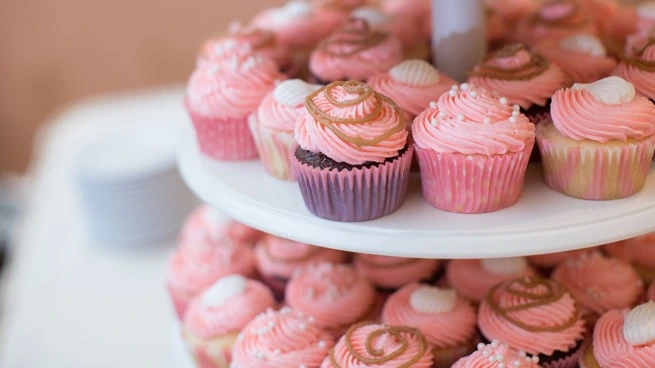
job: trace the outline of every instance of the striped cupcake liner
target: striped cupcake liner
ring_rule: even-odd
[[[295,179],[291,170],[290,155],[297,145],[293,132],[277,131],[263,127],[254,114],[248,118],[248,124],[254,139],[259,155],[261,161],[267,173],[279,179],[284,180],[294,181]]]

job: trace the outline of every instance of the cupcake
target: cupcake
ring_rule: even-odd
[[[304,103],[307,96],[318,88],[298,79],[293,79],[279,83],[263,100],[259,107],[249,118],[248,122],[261,160],[267,173],[279,179],[286,180],[293,180],[290,165],[290,156],[297,143],[294,137],[294,130],[296,121],[305,111]]]
[[[592,354],[586,354],[580,365],[585,368],[600,367],[643,368],[652,368],[655,361],[655,302],[650,302],[638,306],[631,310],[612,310],[601,317],[595,327],[593,335],[593,345],[589,349]]]
[[[369,78],[367,82],[372,89],[379,93],[388,97],[396,103],[403,111],[407,120],[407,128],[411,131],[411,123],[414,118],[429,106],[430,102],[435,100],[444,93],[449,91],[455,81],[449,77],[435,69],[432,65],[425,61],[416,59],[406,60],[396,65],[386,72],[378,73]]]
[[[496,211],[510,206],[517,202],[521,195],[525,173],[534,142],[535,128],[524,114],[520,113],[518,105],[510,106],[507,98],[498,96],[485,88],[464,83],[442,96],[414,120],[412,131],[421,174],[423,196],[432,206],[449,212],[468,213],[482,213]]]
[[[489,340],[497,339],[506,343],[511,347],[538,356],[543,367],[575,368],[582,351],[581,347],[585,331],[585,323],[573,297],[567,292],[563,285],[551,280],[534,277],[529,277],[505,282],[494,286],[481,305],[478,316],[478,324],[483,335]]]
[[[323,359],[327,356],[334,343],[332,337],[313,323],[312,318],[286,307],[278,311],[269,310],[259,315],[246,326],[238,337],[233,349],[232,364],[231,368],[296,368],[300,367],[313,368],[319,368]]]
[[[422,259],[395,257],[364,254],[355,254],[353,261],[355,267],[357,271],[369,280],[382,291],[391,292],[409,283],[422,281],[429,282],[434,281],[438,273],[440,261],[436,259]]]
[[[542,111],[539,107],[547,106],[550,98],[555,91],[570,84],[569,78],[560,67],[550,62],[542,56],[531,52],[523,44],[510,44],[487,55],[484,60],[469,73],[469,83],[484,87],[506,97],[510,104],[518,104],[528,115],[533,116]],[[530,110],[534,105],[536,109]]]
[[[224,237],[229,239],[238,244],[253,245],[263,233],[258,230],[233,220],[228,220],[226,216],[219,212],[210,205],[202,204],[195,209],[187,216],[180,232],[180,243],[183,245],[206,241],[217,241]]]
[[[536,44],[533,49],[535,53],[541,54],[547,59],[558,66],[569,76],[572,81],[582,83],[590,83],[608,76],[613,72],[617,65],[617,61],[613,58],[609,56],[607,51],[602,42],[598,37],[588,34],[577,34],[558,40],[547,39]]]
[[[457,360],[473,351],[477,339],[476,318],[476,311],[468,302],[457,296],[455,290],[449,289],[442,289],[424,284],[412,283],[405,286],[390,296],[385,303],[382,314],[382,320],[386,325],[411,326],[418,328],[424,335],[432,350],[435,367],[449,367]]]
[[[549,0],[542,3],[537,10],[528,17],[519,22],[514,33],[517,41],[532,45],[544,39],[561,39],[572,34],[585,33],[599,35],[600,31],[588,12],[580,5],[580,1],[576,0]]]
[[[655,281],[655,233],[649,233],[640,236],[613,243],[604,246],[604,250],[611,256],[631,264],[640,276],[647,284]]]
[[[599,200],[615,199],[630,196],[642,188],[649,171],[655,143],[653,136],[655,132],[655,105],[647,99],[637,95],[633,85],[620,77],[609,77],[590,84],[575,84],[570,88],[559,90],[554,94],[551,109],[552,120],[537,125],[537,140],[543,162],[545,182],[552,189],[575,198]]]
[[[255,263],[252,249],[247,246],[237,244],[225,237],[218,240],[207,239],[192,243],[182,244],[173,255],[168,265],[167,278],[167,287],[177,315],[181,320],[191,299],[213,284],[216,280],[231,274],[239,274],[248,277],[255,276]]]
[[[311,53],[309,61],[309,71],[316,82],[327,84],[334,81],[341,81],[352,80],[365,81],[371,76],[377,73],[386,71],[403,60],[403,48],[401,42],[395,37],[389,33],[372,29],[366,20],[351,18],[343,24],[319,44],[315,50]]]
[[[637,274],[629,264],[614,258],[605,257],[599,251],[582,254],[578,259],[570,259],[556,267],[552,275],[552,279],[564,285],[577,302],[585,320],[589,323],[595,322],[599,316],[610,310],[628,308],[637,304],[644,290],[643,283]]]
[[[523,257],[515,257],[513,258],[506,258],[471,260],[466,260],[462,259],[449,261],[446,271],[446,276],[448,283],[456,290],[458,294],[471,301],[478,303],[482,301],[492,287],[501,282],[526,276],[532,276],[536,274],[535,270],[528,265],[527,260]]]
[[[378,312],[376,291],[372,284],[356,272],[352,266],[346,265],[336,265],[329,263],[319,263],[308,265],[296,270],[286,286],[286,303],[295,310],[300,311],[314,318],[315,323],[318,327],[328,331],[335,337],[339,337],[354,323],[375,318]]]
[[[418,329],[410,327],[381,325],[368,322],[363,322],[350,327],[345,335],[341,337],[335,346],[330,350],[329,354],[322,363],[321,368],[386,368],[393,367],[416,368],[432,368],[433,362],[430,347],[424,336]]]
[[[646,296],[648,301],[650,301],[655,302],[655,281],[651,283],[651,284],[647,291]]]
[[[376,93],[365,83],[354,81],[335,82],[314,92],[306,101],[306,114],[298,119],[295,131],[295,137],[299,144],[292,159],[292,169],[298,181],[305,204],[311,213],[322,218],[338,221],[366,221],[387,215],[398,209],[403,202],[406,194],[413,148],[407,144],[408,134],[402,112],[388,97]]]
[[[560,252],[544,254],[528,256],[527,259],[530,264],[536,267],[545,274],[549,274],[556,266],[570,259],[576,259],[581,255],[593,251],[594,248],[584,248],[575,250]]]
[[[297,268],[313,263],[320,262],[341,263],[347,261],[347,254],[342,251],[319,247],[267,234],[259,240],[255,248],[255,256],[257,268],[263,279],[272,289],[278,297],[283,296],[287,282]]]
[[[277,64],[270,58],[259,55],[242,56],[233,55],[228,62],[220,64],[208,64],[197,67],[191,76],[188,84],[185,104],[194,126],[200,150],[204,155],[217,160],[243,160],[257,157],[257,151],[247,123],[248,116],[257,108],[267,93],[273,90],[277,81],[285,79],[284,75],[279,72]]]
[[[240,275],[229,275],[218,280],[214,284],[192,300],[184,318],[183,336],[199,367],[208,368],[230,368],[232,349],[241,329],[260,313],[275,306],[275,302],[272,293],[266,286],[257,281],[247,279]]]
[[[476,351],[469,355],[458,360],[451,368],[510,368],[514,367],[519,368],[541,368],[538,356],[531,356],[526,354],[525,351],[520,351],[513,349],[507,345],[496,340],[489,344],[479,343]]]
[[[614,73],[630,82],[638,92],[652,100],[655,100],[655,40],[654,36],[646,37],[634,34],[626,45],[626,49]]]

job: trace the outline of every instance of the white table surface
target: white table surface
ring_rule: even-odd
[[[0,367],[15,368],[70,367],[98,368],[111,367],[172,367],[171,340],[172,311],[164,288],[165,266],[173,248],[173,242],[128,249],[101,246],[88,240],[78,201],[72,186],[72,164],[77,148],[94,137],[146,119],[162,120],[162,129],[179,129],[187,119],[181,104],[183,91],[180,87],[154,91],[98,98],[81,103],[59,115],[40,134],[30,180],[32,184],[25,211],[14,233],[11,264],[3,280],[2,339],[0,347]]]

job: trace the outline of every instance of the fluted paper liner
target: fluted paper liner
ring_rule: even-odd
[[[183,334],[190,352],[192,353],[195,363],[198,368],[229,368],[232,361],[232,349],[236,342],[239,331],[233,332],[205,341],[191,335],[189,332],[185,331]]]
[[[288,132],[275,130],[264,127],[260,124],[255,114],[248,118],[248,124],[253,137],[261,161],[267,173],[279,179],[293,181],[295,180],[291,171],[290,156],[297,145],[293,131]]]

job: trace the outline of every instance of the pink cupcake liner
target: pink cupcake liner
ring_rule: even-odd
[[[627,143],[620,145],[599,146],[595,148],[563,143],[554,142],[538,133],[537,140],[543,163],[545,183],[552,189],[575,198],[594,200],[603,200],[623,198],[632,195],[642,188],[650,170],[651,162],[655,148],[655,142],[650,139],[646,139],[635,143]]]
[[[248,126],[246,118],[240,119],[222,119],[204,116],[194,112],[187,102],[185,102],[186,107],[195,128],[197,141],[201,152],[208,157],[218,160],[244,160],[257,158],[257,151],[254,140]]]
[[[293,132],[276,131],[262,126],[254,114],[249,117],[248,122],[261,161],[267,173],[274,177],[284,180],[295,181],[291,168],[290,159],[291,153],[297,145]]]
[[[492,156],[474,155],[468,155],[456,153],[438,153],[432,150],[415,147],[420,167],[423,197],[434,207],[451,212],[475,214],[497,211],[515,204],[520,198],[522,191],[525,174],[533,144],[529,144],[523,151]]]
[[[335,221],[352,222],[371,220],[388,215],[398,209],[402,204],[406,196],[413,149],[410,145],[403,154],[391,161],[369,167],[355,168],[348,170],[324,169],[316,168],[299,162],[295,155],[291,156],[293,173],[297,179],[306,207],[316,216]]]

